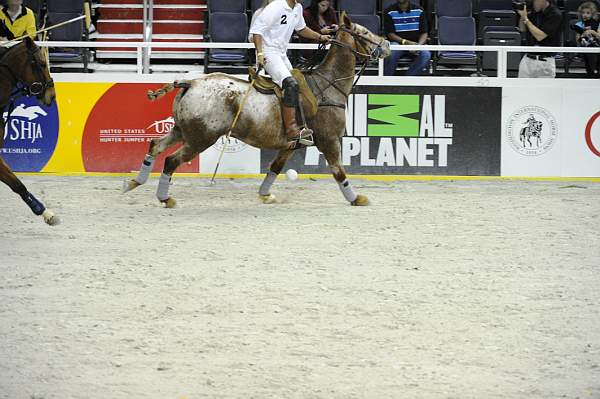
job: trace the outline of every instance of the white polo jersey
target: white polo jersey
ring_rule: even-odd
[[[286,0],[276,0],[268,5],[255,20],[250,29],[250,34],[257,34],[262,35],[264,52],[272,52],[285,53],[294,31],[299,31],[305,28],[306,24],[303,15],[303,10],[302,5],[296,3],[293,9],[289,6]]]

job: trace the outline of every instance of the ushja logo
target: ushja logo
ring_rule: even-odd
[[[165,119],[156,121],[147,127],[146,130],[153,133],[161,134],[166,134],[170,132],[175,124],[174,118],[171,116]]]
[[[7,111],[3,113],[4,122],[8,122],[5,127],[4,138],[11,141],[24,140],[30,141],[33,145],[38,139],[43,139],[43,136],[41,124],[36,122],[36,121],[40,116],[45,117],[48,115],[40,106],[26,106],[20,103],[11,113],[9,120]]]

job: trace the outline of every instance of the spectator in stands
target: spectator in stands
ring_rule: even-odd
[[[520,17],[519,26],[520,31],[526,33],[527,41],[527,46],[533,46],[556,47],[561,46],[562,22],[562,15],[558,8],[549,0],[533,0],[533,11],[529,12],[526,3],[523,3],[523,9],[517,11]],[[523,78],[554,78],[556,75],[556,64],[553,54],[543,53],[527,53],[520,62],[518,77]]]
[[[32,10],[22,5],[23,0],[8,0],[5,6],[0,6],[0,41],[4,41],[27,35],[34,39],[36,34],[36,23],[34,14]]]
[[[577,42],[579,46],[588,47],[596,47],[600,45],[600,23],[598,19],[598,9],[595,3],[591,2],[585,2],[580,5],[578,9],[579,20],[575,24],[579,31],[584,33],[577,33]],[[600,57],[596,54],[583,54],[584,58],[588,77],[600,77]]]
[[[309,7],[303,13],[306,24],[309,28],[316,32],[319,32],[324,35],[330,35],[335,33],[338,28],[338,20],[336,11],[332,8],[330,0],[322,0],[318,1],[313,1]],[[310,50],[306,50],[302,52],[303,57],[308,59],[311,58],[314,52]],[[303,39],[302,42],[307,43],[317,43],[319,42]],[[315,60],[318,64],[321,60]]]
[[[410,3],[410,0],[397,0],[397,3],[391,6],[384,11],[384,33],[392,44],[410,45],[421,44],[427,44],[429,27],[426,14],[422,8]],[[406,73],[407,76],[416,76],[421,75],[426,71],[432,54],[427,50],[407,52],[409,51],[395,50],[384,62],[384,75],[394,75],[398,62],[401,58],[410,54],[414,57]]]
[[[276,0],[262,0],[261,5],[254,13],[251,20],[250,26],[252,26],[254,23],[256,19],[262,12],[266,6]],[[250,33],[248,37],[249,42],[253,42],[253,35]]]

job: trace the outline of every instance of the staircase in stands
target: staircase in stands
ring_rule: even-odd
[[[205,15],[207,11],[206,0],[154,0],[152,40],[158,42],[203,42]],[[95,7],[99,17],[96,28],[98,32],[93,36],[97,41],[112,42],[143,41],[143,0],[103,0]],[[153,49],[151,57],[155,59],[202,59],[204,52],[199,49],[188,49]],[[106,48],[97,50],[96,58],[101,59],[130,58],[136,58],[136,48]]]

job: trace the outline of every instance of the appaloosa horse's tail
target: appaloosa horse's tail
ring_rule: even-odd
[[[187,89],[191,87],[191,81],[187,80],[183,80],[177,81],[171,84],[167,84],[155,91],[148,90],[147,96],[150,101],[154,101],[162,97],[177,88],[182,88]]]

